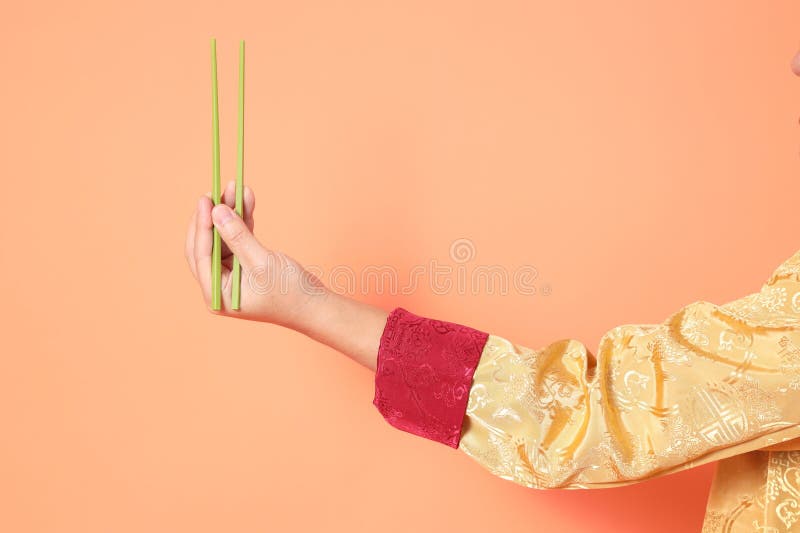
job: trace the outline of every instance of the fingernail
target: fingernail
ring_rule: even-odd
[[[233,214],[231,210],[227,205],[223,204],[217,204],[212,210],[212,218],[214,223],[219,226],[223,225],[232,218]]]

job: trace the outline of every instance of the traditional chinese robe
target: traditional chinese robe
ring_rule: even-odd
[[[596,355],[575,339],[558,340],[542,348],[531,349],[463,325],[418,316],[400,307],[389,314],[380,342],[376,372],[374,405],[389,424],[399,429],[461,450],[494,475],[534,489],[591,489],[625,485],[717,461],[702,533],[768,532],[800,532],[800,250],[773,271],[759,291],[722,305],[699,300],[687,305],[657,324],[616,326],[601,337]]]

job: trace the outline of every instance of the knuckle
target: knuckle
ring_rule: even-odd
[[[232,226],[229,231],[228,235],[228,239],[229,244],[236,246],[241,244],[245,241],[246,233],[244,227],[240,224],[235,224],[231,223]]]

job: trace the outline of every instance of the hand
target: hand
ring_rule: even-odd
[[[309,311],[309,305],[327,297],[329,293],[322,283],[293,259],[282,253],[265,248],[253,235],[255,198],[253,191],[245,186],[243,193],[243,218],[239,217],[232,208],[235,204],[235,181],[230,181],[223,192],[220,204],[214,207],[210,192],[201,196],[190,222],[186,237],[185,254],[191,270],[200,287],[207,307],[212,313],[247,319],[274,323],[302,330],[303,314]],[[211,263],[214,225],[222,238],[221,310],[211,310]],[[241,289],[240,310],[231,309],[232,262],[234,253],[238,257],[241,265]]]

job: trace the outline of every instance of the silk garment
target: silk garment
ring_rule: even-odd
[[[800,434],[800,250],[774,270],[759,291],[723,305],[696,300],[656,325],[621,325],[602,336],[596,356],[577,340],[559,340],[537,351],[518,346],[505,339],[490,335],[474,374],[459,448],[497,476],[534,488],[594,488],[620,486],[719,460],[709,495],[703,533],[743,531],[783,532],[800,530],[800,451],[796,440]]]
[[[671,314],[660,324],[628,324],[615,327],[602,335],[596,355],[575,339],[561,339],[539,349],[526,348],[500,336],[488,334],[478,356],[473,357],[469,343],[457,340],[461,326],[431,329],[445,341],[427,342],[431,335],[400,335],[415,341],[394,347],[382,372],[380,353],[377,373],[390,372],[398,379],[384,393],[375,389],[385,418],[389,412],[399,428],[430,438],[447,434],[446,444],[454,445],[496,476],[535,489],[585,489],[619,487],[717,461],[702,533],[750,531],[775,532],[800,531],[800,366],[800,250],[776,268],[759,290],[721,306],[699,299]],[[447,404],[460,413],[461,427],[453,441],[453,415],[441,416],[430,407],[441,408],[442,392],[467,389],[466,401]],[[433,394],[417,395],[416,382],[406,378],[427,364],[425,387]],[[426,363],[426,354],[439,353],[438,361],[458,362],[454,369]],[[446,420],[439,432],[429,427]],[[409,332],[421,327],[409,320]],[[391,395],[392,386],[404,392]],[[465,338],[483,338],[473,333]]]

